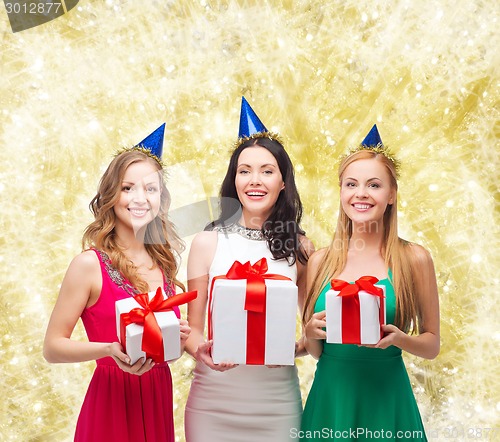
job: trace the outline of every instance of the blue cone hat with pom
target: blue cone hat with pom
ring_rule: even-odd
[[[242,97],[239,131],[239,138],[244,138],[253,137],[251,136],[258,133],[269,132],[264,125],[260,120],[249,104],[245,97]]]
[[[165,128],[166,123],[164,123],[134,147],[141,147],[146,149],[150,151],[152,155],[156,156],[160,161],[162,157],[163,147],[164,134]]]

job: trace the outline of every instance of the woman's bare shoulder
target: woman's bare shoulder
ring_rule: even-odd
[[[191,248],[198,248],[202,249],[207,248],[212,249],[217,243],[217,231],[203,231],[196,234],[191,244]]]
[[[95,251],[90,249],[81,252],[81,253],[75,256],[71,262],[70,266],[77,269],[81,269],[83,271],[93,271],[99,269],[100,265],[99,260]]]

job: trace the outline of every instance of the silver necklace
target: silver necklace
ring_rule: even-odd
[[[238,223],[234,223],[229,226],[225,227],[218,227],[214,229],[222,233],[235,233],[245,238],[250,240],[261,241],[266,239],[264,233],[259,229],[254,229],[245,227]]]

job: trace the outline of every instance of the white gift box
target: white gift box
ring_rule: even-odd
[[[237,364],[247,364],[247,312],[244,308],[245,304],[247,280],[243,279],[234,280],[226,279],[217,279],[214,284],[211,299],[211,322],[213,343],[212,350],[213,363],[230,362]],[[288,280],[277,280],[265,279],[266,291],[265,350],[264,365],[294,365],[295,353],[296,319],[297,312],[298,290],[296,284]]]
[[[326,291],[326,331],[327,335],[326,342],[331,343],[368,344],[377,344],[381,338],[381,325],[386,323],[385,294],[385,285],[374,285],[383,290],[384,299],[361,290],[357,295],[359,298],[359,309],[358,313],[360,327],[358,331],[352,328],[356,321],[342,323],[342,309],[343,297],[346,303],[349,297],[344,297],[338,296],[339,291],[332,290]],[[360,338],[359,342],[347,342],[344,335],[348,333],[351,334],[358,334]]]
[[[142,342],[144,329],[143,325],[132,323],[126,326],[125,331],[124,342],[122,342],[121,331],[121,314],[127,313],[136,308],[144,308],[132,297],[120,300],[115,302],[116,316],[116,323],[117,335],[131,360],[131,364],[134,364],[138,359],[142,357],[146,358],[146,354],[142,349]],[[170,361],[179,358],[181,354],[180,331],[180,323],[174,311],[167,311],[165,312],[155,312],[154,314],[161,331],[163,339],[163,347],[164,361]],[[153,291],[148,293],[149,299],[153,298],[156,292]]]

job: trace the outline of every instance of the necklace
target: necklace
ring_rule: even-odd
[[[223,233],[235,233],[245,238],[250,240],[261,241],[267,239],[261,229],[254,229],[245,227],[238,223],[234,223],[229,226],[225,227],[218,227],[215,229]]]

